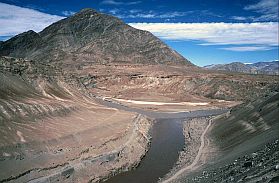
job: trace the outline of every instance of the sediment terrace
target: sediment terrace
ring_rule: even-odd
[[[131,65],[119,64],[93,65],[88,64],[77,71],[77,75],[81,77],[87,87],[92,93],[106,97],[130,100],[141,101],[166,102],[206,102],[211,103],[215,101],[209,99],[232,101],[244,101],[258,98],[270,93],[278,91],[278,81],[279,76],[256,75],[242,74],[234,74],[223,72],[216,72],[204,70],[197,68],[191,68],[175,66],[155,65],[145,65],[135,64]]]

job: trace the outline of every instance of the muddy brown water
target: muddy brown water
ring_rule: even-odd
[[[173,167],[179,156],[179,152],[183,149],[184,145],[184,138],[182,130],[182,125],[181,120],[177,119],[160,119],[154,124],[153,129],[151,135],[152,135],[152,139],[150,148],[146,155],[142,160],[138,167],[130,171],[121,173],[113,177],[106,181],[106,183],[146,183],[157,182],[159,178],[164,176]]]
[[[119,104],[106,101],[98,101],[101,103],[109,107],[115,108],[132,112],[136,112],[147,116],[156,120],[155,124],[153,126],[151,134],[152,138],[150,148],[146,154],[146,155],[141,161],[138,167],[129,171],[120,173],[103,182],[108,183],[153,183],[158,182],[159,179],[164,177],[172,168],[176,163],[179,156],[179,152],[183,150],[184,144],[184,138],[182,125],[182,121],[190,118],[210,116],[221,114],[228,111],[225,109],[203,110],[189,112],[171,113],[157,112],[145,111],[141,109],[130,108]]]

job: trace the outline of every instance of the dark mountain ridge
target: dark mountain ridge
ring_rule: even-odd
[[[80,12],[68,18],[63,19],[49,26],[39,33],[32,31],[28,31],[18,35],[0,44],[0,56],[9,56],[44,61],[55,61],[72,62],[76,64],[84,61],[88,61],[96,63],[108,63],[112,62],[154,64],[175,64],[192,65],[191,63],[169,47],[156,37],[149,32],[136,29],[126,24],[118,18],[108,15],[100,13],[92,9],[85,9]]]

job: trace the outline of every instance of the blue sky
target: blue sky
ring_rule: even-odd
[[[56,21],[73,14],[84,8],[90,8],[119,17],[125,22],[137,28],[147,30],[151,32],[160,38],[167,44],[194,63],[201,66],[210,64],[225,63],[236,61],[247,63],[251,63],[259,61],[265,61],[278,60],[278,0],[188,0],[174,0],[170,1],[164,0],[134,0],[130,1],[118,0],[73,0],[69,1],[45,0],[0,0],[0,40],[6,40],[12,36],[30,29],[40,31],[45,27]]]

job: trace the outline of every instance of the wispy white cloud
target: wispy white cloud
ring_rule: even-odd
[[[258,17],[254,17],[251,19],[255,22],[271,21],[277,21],[278,23],[278,13],[277,15],[275,14],[264,14],[266,15],[262,15]]]
[[[169,12],[162,14],[158,15],[159,18],[172,18],[185,16],[189,14],[192,14],[193,12],[194,11],[182,12],[175,11],[173,12]]]
[[[123,18],[156,18],[157,17],[156,14],[150,13],[145,13],[147,14],[141,13],[137,13],[139,14],[131,15],[123,16]]]
[[[232,16],[231,19],[241,21],[249,20],[251,17],[237,16]]]
[[[255,4],[251,4],[244,7],[244,10],[251,11],[253,11],[260,14],[259,16],[255,16],[243,17],[236,16],[232,17],[233,19],[237,20],[241,20],[241,18],[243,18],[242,20],[250,20],[255,22],[264,21],[273,21],[278,22],[278,15],[279,7],[278,9],[279,4],[279,0],[260,0],[259,2]]]
[[[221,48],[220,49],[232,51],[238,51],[242,52],[249,51],[264,51],[273,49],[272,47],[264,46],[235,46],[237,47],[233,47]]]
[[[122,11],[121,9],[115,8],[108,11],[108,12],[120,18],[147,18],[151,19],[158,18],[162,19],[169,18],[182,17],[193,13],[193,11],[181,12],[177,11],[171,12],[163,12],[163,13],[152,11],[153,10],[148,11],[144,11],[136,9],[134,9],[127,11]]]
[[[199,45],[224,45],[229,46],[236,45],[225,49],[235,51],[239,51],[246,50],[244,51],[261,50],[272,49],[273,47],[278,46],[278,22],[271,22],[269,23],[130,23],[130,25],[136,28],[149,31],[153,33],[157,36],[163,39],[170,40],[179,40],[177,41],[194,40],[203,42]]]
[[[132,9],[128,11],[131,13],[138,13],[142,11],[138,9],[137,9]]]
[[[11,5],[4,3],[0,3],[0,26],[1,24],[0,32],[0,36],[6,37],[13,36],[15,35],[31,29],[37,32],[42,30],[43,29],[47,26],[63,18],[65,18],[64,17],[53,15],[48,14],[40,12],[39,11],[27,8],[23,8],[18,6]]]
[[[244,7],[245,10],[251,10],[264,14],[278,14],[278,0],[260,0],[258,3],[249,5]]]
[[[141,3],[141,1],[135,1],[125,2],[121,1],[109,0],[104,0],[100,3],[102,4],[111,5],[133,5]]]
[[[119,18],[133,18],[131,19],[138,18],[158,19],[165,19],[163,20],[170,19],[171,19],[179,17],[183,17],[189,15],[205,16],[217,17],[221,17],[223,16],[214,13],[207,10],[186,11],[178,11],[166,12],[154,11],[152,10],[146,11],[138,9],[124,10],[126,9],[117,8],[113,8],[115,9],[107,10],[107,12],[108,12]]]
[[[115,8],[110,10],[109,9],[109,13],[110,13],[114,15],[120,12],[120,9]]]
[[[66,16],[71,16],[75,14],[77,12],[71,11],[62,11],[62,14]]]
[[[219,17],[223,17],[223,15],[218,14],[208,10],[202,10],[198,11],[192,11],[198,13],[201,15],[206,16],[217,17],[221,18]]]

